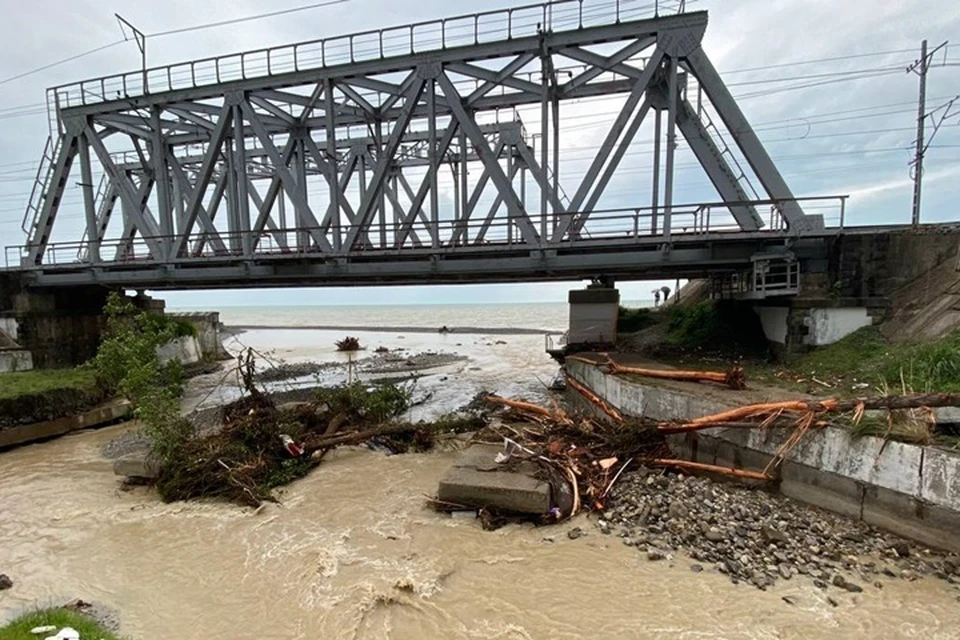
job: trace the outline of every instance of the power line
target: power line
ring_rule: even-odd
[[[913,53],[914,49],[901,49],[895,50],[881,51],[822,58],[801,60],[749,68],[722,71],[721,73],[728,74],[732,74],[787,67],[840,61],[906,53]]]
[[[147,37],[155,38],[194,31],[241,23],[304,11],[321,7],[345,3],[352,0],[328,0],[324,2],[238,18],[153,33]],[[97,53],[127,42],[127,38],[124,38],[44,65],[0,80],[0,86],[41,72]]]
[[[118,40],[60,60],[33,69],[4,79],[0,80],[0,86],[28,76],[77,60],[124,43],[126,40]]]
[[[280,16],[327,6],[330,6],[349,2],[352,0],[326,0],[328,1],[318,3],[260,14],[215,22],[192,26],[179,28],[148,34],[147,38],[154,38],[173,35],[246,22]]]

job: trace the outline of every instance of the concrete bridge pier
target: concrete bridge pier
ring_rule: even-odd
[[[86,286],[41,290],[25,288],[17,278],[7,277],[0,280],[0,327],[8,340],[22,353],[18,366],[7,370],[66,367],[80,364],[96,354],[104,324],[103,309],[110,289],[98,286]]]
[[[566,345],[567,349],[580,347],[584,348],[615,344],[617,337],[617,328],[620,296],[612,281],[605,280],[587,286],[584,290],[570,290],[568,297],[569,309],[569,321]]]

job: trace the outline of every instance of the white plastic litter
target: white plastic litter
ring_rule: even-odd
[[[59,631],[55,637],[58,640],[80,640],[80,636],[79,632],[74,629],[70,627],[65,627]]]
[[[42,626],[36,627],[30,630],[30,633],[36,635],[45,634],[56,631],[57,627],[53,625],[46,625]]]

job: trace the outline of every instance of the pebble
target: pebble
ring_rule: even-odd
[[[662,550],[656,549],[650,549],[647,553],[647,559],[650,561],[657,561],[662,560],[666,558],[666,554]]]
[[[806,506],[776,494],[751,490],[729,483],[716,483],[706,478],[675,475],[639,467],[623,475],[613,489],[603,519],[595,522],[600,531],[621,537],[623,544],[655,556],[680,551],[687,554],[700,567],[714,567],[735,583],[748,583],[764,590],[779,581],[804,576],[823,590],[834,580],[842,580],[843,589],[848,583],[837,571],[851,571],[865,577],[875,573],[912,580],[921,575],[936,576],[948,582],[960,582],[960,556],[922,549],[899,537],[845,517]],[[573,529],[567,536],[575,539],[583,533]],[[850,591],[862,590],[861,585],[853,584]]]
[[[568,539],[575,540],[583,536],[584,534],[583,530],[579,527],[576,527],[567,532]]]
[[[699,564],[694,564],[689,568],[695,573],[699,573],[703,571],[703,566]]]
[[[827,602],[834,607],[838,607],[839,603],[832,597],[828,596],[827,598]]]
[[[5,574],[0,574],[0,591],[9,589],[13,587],[13,583],[11,579]]]

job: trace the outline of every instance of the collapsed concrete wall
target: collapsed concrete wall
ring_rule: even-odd
[[[853,438],[845,429],[827,428],[807,434],[798,446],[789,453],[781,468],[780,490],[789,497],[830,510],[933,546],[960,553],[960,453],[937,448],[889,441],[873,437]],[[604,373],[594,366],[576,361],[565,364],[569,374],[626,415],[643,416],[656,420],[687,420],[729,409],[735,402],[723,402],[709,396],[681,390],[673,386],[637,383]],[[700,462],[762,471],[788,434],[774,430],[713,429],[709,431],[669,437],[675,455]]]
[[[166,315],[189,322],[196,330],[200,352],[204,358],[216,360],[226,359],[231,357],[222,344],[222,326],[219,316],[219,312],[173,312]]]
[[[193,364],[202,360],[201,346],[196,336],[182,336],[171,341],[164,345],[158,347],[156,353],[161,363],[165,363],[175,359],[182,364]]]

